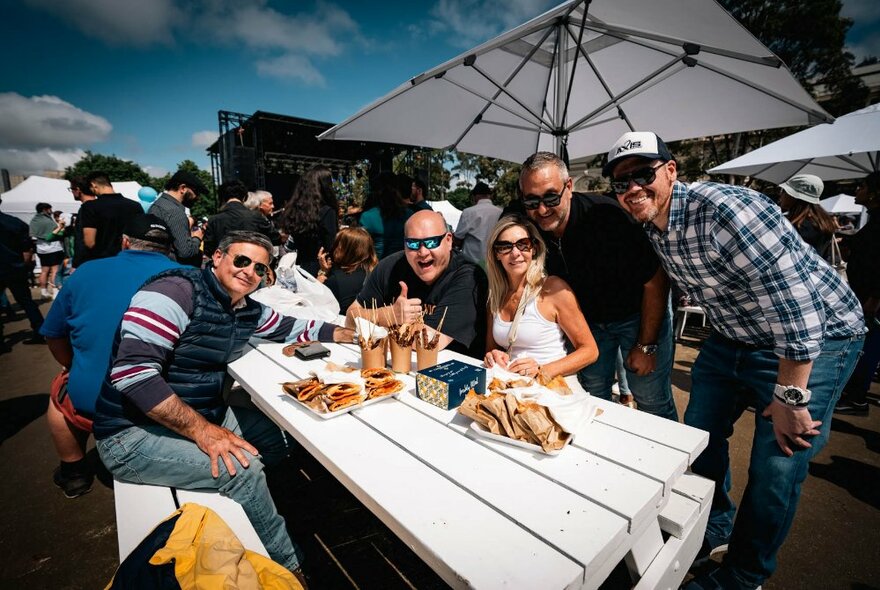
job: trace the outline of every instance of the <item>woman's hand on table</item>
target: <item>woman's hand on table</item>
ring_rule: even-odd
[[[508,371],[529,377],[536,377],[540,370],[540,366],[534,358],[522,357],[511,362],[507,367]]]
[[[509,362],[509,356],[506,352],[496,349],[494,349],[486,353],[484,360],[486,367],[499,366],[506,369]]]

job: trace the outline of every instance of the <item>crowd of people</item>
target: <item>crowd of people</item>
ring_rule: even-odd
[[[271,557],[302,580],[302,558],[270,496],[262,466],[279,462],[293,442],[253,407],[230,403],[226,365],[242,355],[248,340],[352,342],[356,317],[371,309],[381,325],[420,319],[445,347],[525,376],[566,377],[571,385],[610,401],[616,391],[632,396],[638,410],[679,421],[670,383],[674,352],[671,286],[705,311],[712,328],[692,370],[692,387],[683,422],[709,432],[709,447],[693,462],[693,471],[716,483],[708,525],[697,563],[726,551],[722,565],[692,580],[688,588],[757,588],[775,572],[777,553],[792,523],[810,460],[828,441],[832,412],[867,414],[866,393],[880,358],[880,172],[869,175],[859,187],[856,200],[868,208],[869,224],[841,244],[833,220],[818,205],[824,186],[819,178],[799,174],[780,186],[778,202],[742,186],[678,180],[676,160],[661,139],[649,131],[623,135],[608,152],[602,173],[610,179],[611,195],[576,193],[565,162],[552,152],[536,152],[522,164],[518,198],[504,210],[492,203],[492,188],[480,181],[454,232],[425,198],[428,188],[421,180],[385,172],[372,180],[370,194],[359,215],[343,217],[329,169],[318,165],[303,175],[284,204],[233,179],[217,188],[221,209],[204,224],[193,221],[186,210],[209,191],[197,176],[182,170],[172,175],[146,215],[138,204],[116,193],[106,173],[70,180],[70,192],[82,205],[71,226],[53,218],[51,206],[41,203],[29,227],[3,213],[1,290],[8,288],[27,314],[34,332],[31,343],[45,342],[62,368],[52,384],[48,422],[60,461],[52,479],[70,499],[89,492],[94,476],[84,458],[88,438],[93,435],[103,464],[120,480],[190,488],[212,488],[240,502]],[[273,261],[287,252],[337,299],[347,327],[282,315],[248,296],[274,282]],[[747,486],[739,509],[730,498],[729,436],[738,417],[751,405],[757,412]],[[44,322],[26,284],[34,246],[42,268],[37,282],[43,296],[55,299]],[[49,292],[66,258],[75,270],[59,291]],[[839,274],[832,251],[845,253],[849,283]]]

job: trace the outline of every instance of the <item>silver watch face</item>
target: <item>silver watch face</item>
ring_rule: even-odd
[[[802,391],[796,388],[788,388],[783,393],[783,398],[787,404],[796,405],[804,403],[804,395]]]
[[[645,345],[641,347],[641,351],[645,354],[651,356],[649,355],[654,355],[657,351],[658,347],[659,346],[655,344],[653,345]]]

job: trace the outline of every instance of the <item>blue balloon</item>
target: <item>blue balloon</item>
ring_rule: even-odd
[[[149,186],[145,186],[140,188],[138,192],[138,197],[142,202],[151,203],[157,198],[158,194],[156,190]]]
[[[148,211],[153,201],[155,201],[158,195],[156,190],[149,186],[145,186],[140,188],[138,192],[138,197],[145,213]]]

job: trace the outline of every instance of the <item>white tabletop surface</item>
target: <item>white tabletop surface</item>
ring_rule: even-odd
[[[352,345],[327,344],[333,354],[326,360],[304,361],[281,354],[282,344],[262,343],[229,366],[230,374],[249,392],[255,404],[296,439],[451,586],[482,588],[546,588],[597,587],[624,556],[631,560],[639,545],[650,545],[649,535],[658,538],[647,562],[660,550],[660,528],[676,537],[691,533],[697,516],[706,509],[706,487],[689,476],[681,477],[708,441],[706,432],[591,397],[604,411],[556,457],[473,436],[468,427],[470,420],[422,401],[415,396],[415,379],[411,374],[399,376],[407,386],[400,396],[325,421],[283,392],[280,383],[307,377],[310,370],[321,368],[327,360],[357,366],[359,354]],[[454,358],[477,365],[480,361],[442,351],[440,361]]]

